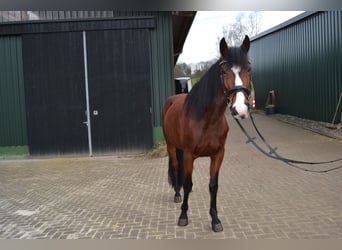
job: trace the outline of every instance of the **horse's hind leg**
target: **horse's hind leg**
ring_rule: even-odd
[[[168,174],[169,184],[173,187],[175,191],[174,202],[179,203],[182,201],[180,191],[181,188],[183,183],[183,163],[182,161],[183,155],[182,151],[178,150],[174,146],[167,144],[167,148],[169,156],[169,165]]]
[[[187,214],[188,208],[188,203],[189,195],[192,190],[193,183],[192,182],[193,158],[189,156],[184,155],[184,185],[183,183],[184,194],[183,205],[182,203],[181,209],[182,211],[178,221],[178,225],[180,226],[184,226],[188,225],[188,218]]]
[[[179,184],[178,171],[175,170],[172,163],[172,161],[169,157],[169,182],[173,187],[175,192],[174,201],[176,203],[180,203],[182,200],[181,196],[180,191],[181,188]]]

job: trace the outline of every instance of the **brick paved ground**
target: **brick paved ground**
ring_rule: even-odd
[[[183,228],[176,225],[177,219],[180,212],[180,204],[173,204],[173,193],[167,182],[167,158],[127,157],[112,156],[92,157],[72,157],[0,161],[0,238],[50,239],[77,239],[92,238],[109,239],[113,238],[154,239],[172,239],[176,238],[197,239],[235,238],[278,239],[342,238],[342,169],[325,174],[317,174],[300,171],[289,167],[283,163],[266,158],[249,145],[245,144],[245,140],[234,122],[229,117],[231,129],[227,143],[225,159],[220,174],[218,200],[218,212],[224,228],[223,232],[213,233],[210,226],[208,180],[208,159],[204,158],[196,160],[193,179],[194,189],[190,196],[189,226]],[[279,148],[278,152],[290,157],[306,160],[326,160],[342,157],[342,142],[298,128],[261,114],[255,114],[255,120],[266,137]]]

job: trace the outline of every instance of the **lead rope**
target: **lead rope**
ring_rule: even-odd
[[[250,116],[252,124],[258,135],[266,146],[270,149],[270,152],[267,152],[262,148],[254,141],[256,138],[249,135],[245,129],[241,124],[239,120],[234,118],[237,123],[242,131],[248,139],[246,143],[251,143],[262,153],[266,156],[273,159],[282,161],[290,166],[301,170],[304,171],[316,173],[325,173],[333,171],[342,168],[342,166],[340,166],[332,168],[325,170],[315,170],[309,169],[294,165],[293,163],[298,164],[316,165],[323,164],[329,164],[340,161],[342,160],[342,158],[334,159],[336,160],[324,161],[315,162],[303,161],[295,160],[287,158],[281,156],[276,152],[277,148],[273,148],[266,140],[262,135],[256,126],[252,115],[250,112]]]

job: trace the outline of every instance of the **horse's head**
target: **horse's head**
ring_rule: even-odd
[[[250,74],[251,66],[248,57],[248,52],[250,45],[250,41],[248,36],[246,35],[242,44],[240,47],[232,47],[228,48],[227,44],[224,38],[221,39],[220,43],[221,63],[220,61],[222,75],[221,79],[224,89],[224,93],[230,108],[233,116],[238,119],[243,119],[249,116],[250,80]]]

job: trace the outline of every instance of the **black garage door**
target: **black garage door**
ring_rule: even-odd
[[[141,29],[139,30],[112,30],[87,32],[87,47],[89,76],[90,110],[91,117],[92,139],[94,152],[99,151],[117,151],[150,149],[152,146],[152,119],[150,110],[151,104],[149,53],[149,47],[148,30]]]
[[[86,32],[88,72],[89,96],[92,147],[94,152],[98,153],[118,151],[145,150],[152,148],[152,135],[150,82],[149,45],[149,34],[147,29],[117,30],[91,31]],[[24,76],[27,112],[28,135],[30,155],[49,154],[75,154],[89,152],[86,119],[86,96],[83,51],[83,40],[82,32],[70,32],[66,33],[52,33],[23,35]]]
[[[34,155],[39,154],[53,154],[76,153],[87,152],[88,148],[87,130],[85,125],[81,122],[85,120],[85,109],[86,111],[85,99],[83,55],[82,33],[71,32],[69,33],[56,33],[27,35],[23,36],[23,52],[24,78],[27,114],[28,137],[30,154]]]

